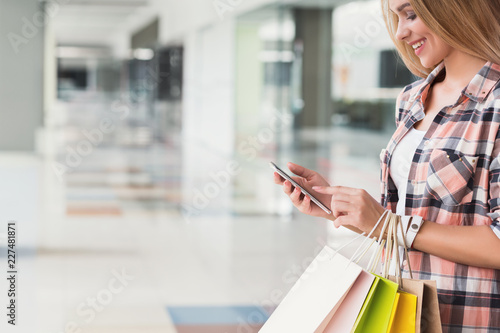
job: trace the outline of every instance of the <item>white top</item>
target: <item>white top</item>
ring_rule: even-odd
[[[396,209],[396,214],[403,216],[405,215],[405,207],[406,193],[410,168],[416,150],[423,138],[426,132],[417,130],[412,127],[404,137],[403,137],[394,150],[390,164],[390,175],[398,190],[398,196],[399,198]]]

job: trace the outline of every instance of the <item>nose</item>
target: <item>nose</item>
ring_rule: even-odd
[[[409,34],[409,30],[405,25],[404,23],[398,22],[398,25],[395,37],[397,38],[395,39],[402,41],[406,38],[407,38]]]

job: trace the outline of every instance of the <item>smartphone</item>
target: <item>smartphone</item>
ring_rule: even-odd
[[[293,186],[300,189],[303,194],[308,196],[311,200],[313,202],[328,214],[332,213],[330,209],[323,204],[311,194],[296,182],[286,173],[282,170],[275,164],[271,161],[270,164],[271,168],[275,170],[280,176],[289,181],[290,181]]]

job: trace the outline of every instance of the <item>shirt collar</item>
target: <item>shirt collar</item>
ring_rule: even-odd
[[[444,62],[441,62],[427,77],[420,85],[420,87],[416,93],[412,96],[411,96],[409,100],[410,102],[414,102],[415,100],[419,100],[421,99],[424,92],[429,85],[433,82],[436,77],[444,68]]]
[[[500,80],[500,65],[491,62],[487,62],[473,78],[467,86],[462,92],[462,94],[476,102],[482,103],[487,98],[489,94]],[[413,102],[422,98],[424,92],[437,76],[444,68],[444,62],[441,62],[428,76],[421,84],[417,92],[408,101]]]
[[[474,77],[466,88],[464,89],[463,94],[469,98],[475,101],[480,103],[484,101],[499,81],[500,79],[500,66],[497,64],[488,61]]]

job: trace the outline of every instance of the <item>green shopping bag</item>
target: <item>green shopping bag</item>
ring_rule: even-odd
[[[386,333],[388,330],[389,323],[398,288],[398,284],[374,274],[375,278],[374,282],[352,329],[350,333]]]

